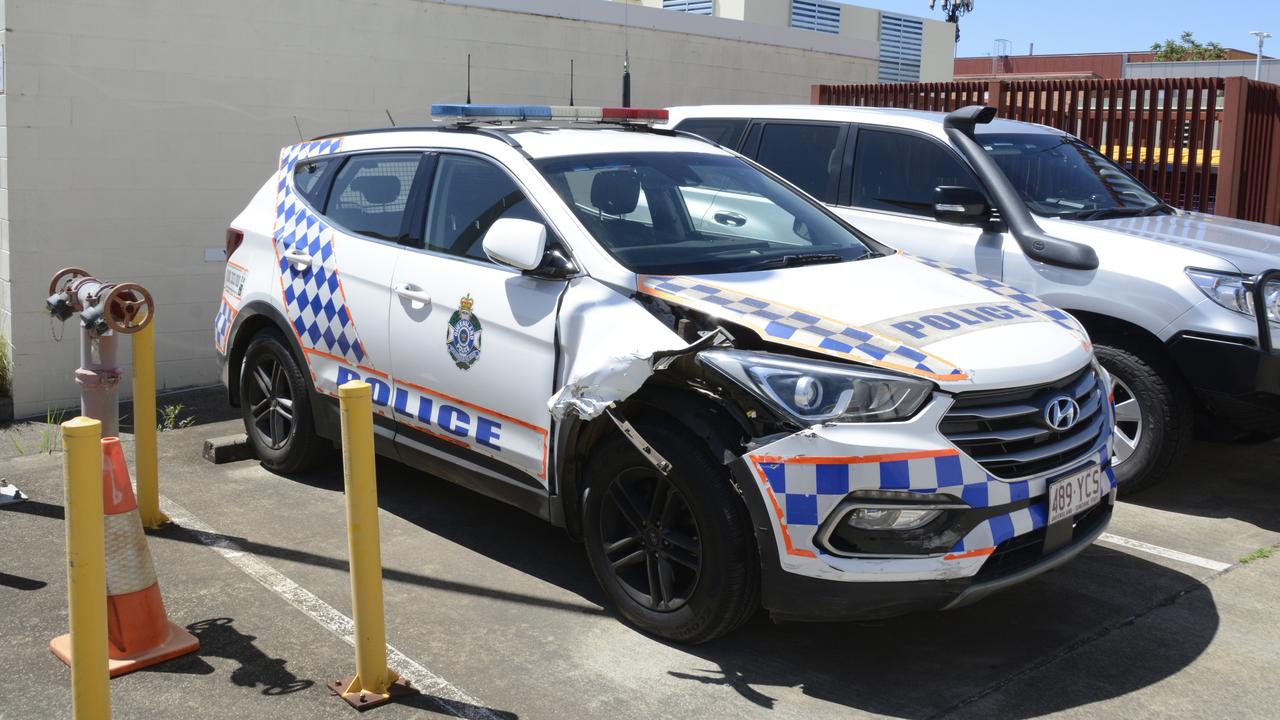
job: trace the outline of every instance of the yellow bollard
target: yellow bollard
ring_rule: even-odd
[[[87,417],[77,417],[61,425],[64,451],[65,519],[66,536],[73,717],[77,720],[110,718],[104,527],[104,509],[101,434],[101,422]]]
[[[133,335],[133,393],[137,502],[143,526],[148,529],[155,529],[171,521],[159,508],[156,409],[154,322],[149,322]]]
[[[358,710],[364,710],[414,692],[387,664],[376,480],[372,415],[371,385],[361,381],[350,381],[339,387],[344,478],[349,547],[353,615],[355,627],[356,675],[329,684],[329,688]]]

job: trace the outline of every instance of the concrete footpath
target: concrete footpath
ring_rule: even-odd
[[[1258,446],[1200,445],[1167,483],[1119,508],[1110,531],[1117,540],[1099,543],[1058,571],[970,608],[866,624],[775,624],[761,614],[733,636],[692,649],[657,641],[627,627],[606,608],[581,550],[561,532],[513,508],[389,462],[378,462],[388,637],[403,670],[429,691],[408,703],[370,710],[380,718],[450,715],[479,718],[826,717],[1139,717],[1270,718],[1280,703],[1274,672],[1280,665],[1280,555],[1239,563],[1240,557],[1280,543],[1280,444]],[[325,683],[354,671],[353,649],[343,638],[350,609],[340,462],[322,472],[288,478],[268,473],[251,460],[216,467],[199,459],[203,439],[240,431],[233,419],[160,434],[163,507],[183,521],[148,538],[171,619],[201,638],[201,652],[111,681],[115,718],[352,718],[355,712],[328,693]],[[48,640],[66,630],[61,461],[58,452],[17,452],[0,447],[0,472],[32,499],[0,512],[0,659],[7,678],[0,686],[0,719],[69,717],[69,672],[47,649]]]

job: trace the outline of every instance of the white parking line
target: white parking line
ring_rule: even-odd
[[[268,589],[275,593],[336,636],[354,647],[354,622],[349,618],[254,555],[246,551],[233,541],[218,533],[179,505],[165,497],[161,497],[161,510],[178,525],[196,535],[200,541],[220,554],[233,565]],[[474,698],[388,644],[388,665],[420,692],[452,702],[447,711],[472,720],[501,720],[501,716]]]
[[[1099,541],[1110,543],[1131,549],[1205,568],[1216,572],[1220,572],[1231,567],[1231,564],[1213,560],[1182,552],[1103,532],[1099,537]]]

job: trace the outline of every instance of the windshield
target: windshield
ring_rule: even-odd
[[[977,140],[998,165],[1033,212],[1041,215],[1088,220],[1170,211],[1166,205],[1129,174],[1088,145],[1071,137],[1047,133],[991,134],[977,135]]]
[[[702,153],[661,153],[599,154],[546,159],[534,163],[595,239],[618,261],[633,272],[644,274],[703,274],[728,273],[807,264],[850,261],[874,255],[871,244],[813,202],[736,157]]]

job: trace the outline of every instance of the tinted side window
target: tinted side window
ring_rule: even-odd
[[[514,218],[544,222],[515,183],[503,170],[491,162],[468,156],[444,154],[439,157],[427,210],[427,248],[440,252],[487,261],[481,241],[485,233],[497,219]]]
[[[323,209],[323,200],[329,181],[334,170],[342,158],[328,157],[302,161],[296,164],[294,171],[294,186],[298,193],[313,207],[317,209]]]
[[[388,153],[352,156],[342,167],[335,179],[325,214],[335,223],[353,232],[385,240],[402,241],[407,238],[405,212],[412,184],[422,158],[419,153]]]
[[[834,125],[809,125],[793,123],[771,123],[764,126],[755,160],[820,200],[829,201],[833,199],[831,191],[842,156],[843,149],[840,144],[841,128]]]
[[[736,148],[737,144],[748,121],[746,118],[713,119],[705,118],[691,119],[683,121],[676,126],[677,130],[692,133],[706,138],[720,145],[730,148]]]
[[[969,171],[954,155],[934,141],[921,137],[902,133],[860,129],[857,134],[853,181],[853,206],[933,217],[933,190],[940,185],[963,186],[981,190]]]

